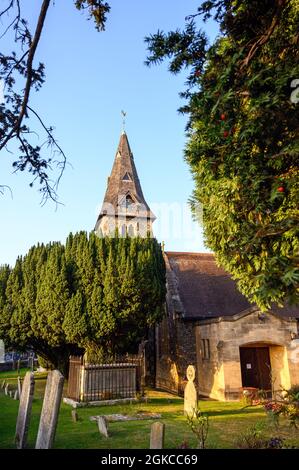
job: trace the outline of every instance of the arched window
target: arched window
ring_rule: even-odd
[[[130,224],[128,228],[128,235],[131,237],[135,236],[134,235],[134,228],[132,224]]]
[[[124,223],[121,228],[121,236],[124,237],[126,236],[126,226]]]
[[[128,195],[130,194],[126,195],[124,199],[122,200],[121,205],[122,207],[129,208],[133,203],[134,205],[134,201],[130,195]]]

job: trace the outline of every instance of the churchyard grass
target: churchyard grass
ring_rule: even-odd
[[[54,448],[83,449],[149,448],[151,420],[120,422],[109,423],[109,438],[100,435],[96,422],[91,422],[90,417],[95,415],[124,414],[132,415],[140,411],[160,413],[162,422],[166,425],[165,432],[165,448],[177,448],[185,441],[189,447],[196,448],[197,444],[196,438],[192,433],[183,414],[183,399],[161,392],[148,390],[148,402],[134,404],[81,408],[77,408],[78,422],[73,421],[70,406],[62,403],[59,416]],[[299,447],[299,430],[290,428],[287,421],[282,419],[278,430],[271,424],[261,406],[244,408],[241,402],[221,402],[205,400],[200,400],[199,404],[203,413],[208,413],[210,426],[206,444],[206,448],[235,448],[238,436],[257,423],[264,423],[264,433],[267,438],[279,436],[286,439],[287,444]],[[5,395],[4,390],[0,389],[0,448],[15,448],[14,441],[15,428],[19,402]],[[37,374],[35,378],[35,391],[27,446],[34,449],[46,380],[45,374]],[[0,386],[5,377],[10,384],[15,384],[16,371],[0,373]],[[26,371],[22,370],[23,376]]]

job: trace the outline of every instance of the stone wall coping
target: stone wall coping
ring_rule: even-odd
[[[254,306],[239,313],[229,316],[221,316],[217,317],[207,318],[200,320],[197,319],[195,322],[196,325],[204,325],[212,323],[229,322],[233,322],[252,314],[257,313],[261,313],[259,309],[259,308]],[[295,317],[283,317],[271,311],[269,311],[264,314],[266,315],[270,315],[284,322],[288,322],[293,323],[298,321]]]

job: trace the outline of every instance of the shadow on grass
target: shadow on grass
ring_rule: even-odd
[[[213,416],[217,417],[218,416],[234,415],[238,415],[242,414],[244,415],[251,414],[255,414],[258,412],[262,412],[263,408],[260,406],[256,407],[252,407],[248,408],[241,407],[236,409],[219,410],[215,410],[209,411],[207,413],[210,417]],[[205,413],[205,411],[202,412]]]

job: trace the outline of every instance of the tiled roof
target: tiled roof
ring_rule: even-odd
[[[237,289],[236,283],[226,271],[216,265],[214,254],[204,253],[166,252],[165,257],[167,270],[168,294],[168,303],[169,309],[187,319],[198,319],[225,316],[231,316],[239,313],[253,306]],[[282,308],[275,307],[271,310],[277,314],[286,317],[295,317],[299,318],[299,306],[295,307],[288,307]]]

